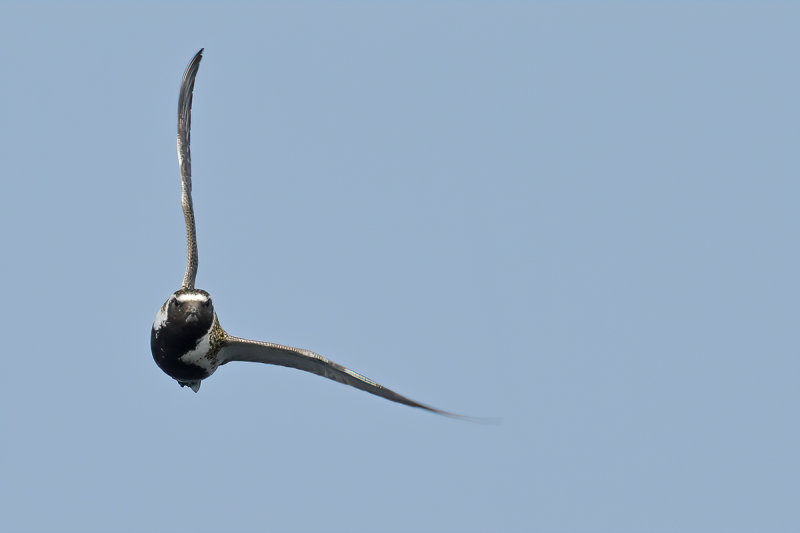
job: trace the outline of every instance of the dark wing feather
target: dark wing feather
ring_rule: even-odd
[[[191,111],[194,85],[200,62],[202,58],[203,49],[200,49],[190,62],[183,75],[179,94],[177,140],[177,150],[181,176],[182,191],[181,200],[186,225],[187,245],[187,265],[182,288],[194,288],[198,264],[198,258],[195,223],[191,193],[192,188],[191,175],[190,133],[191,125]]]
[[[316,374],[327,378],[359,389],[395,402],[419,408],[450,417],[467,419],[471,418],[438,409],[419,403],[401,395],[354,371],[340,365],[312,351],[267,342],[255,341],[228,336],[219,354],[220,364],[224,364],[231,361],[244,361],[271,364],[294,368]]]

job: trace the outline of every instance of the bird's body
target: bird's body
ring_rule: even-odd
[[[158,366],[182,385],[197,389],[201,380],[210,376],[219,366],[217,356],[225,334],[221,328],[212,306],[210,296],[206,291],[182,289],[169,298],[159,310],[151,330],[151,350]]]
[[[203,50],[201,49],[191,61],[184,72],[179,95],[178,122],[178,157],[182,181],[182,206],[186,223],[187,245],[187,266],[182,286],[159,309],[151,330],[151,351],[157,365],[180,384],[199,391],[201,381],[212,375],[218,367],[232,361],[258,362],[300,369],[346,384],[392,401],[424,409],[448,416],[461,417],[411,400],[384,387],[363,375],[337,364],[314,352],[273,343],[243,339],[227,334],[220,325],[209,293],[194,287],[198,263],[195,223],[191,194],[190,127],[193,89]]]

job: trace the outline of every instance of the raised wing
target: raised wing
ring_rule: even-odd
[[[187,265],[183,282],[182,288],[194,288],[198,264],[197,242],[192,200],[190,137],[192,96],[195,80],[204,49],[200,49],[188,65],[183,75],[179,96],[178,111],[177,144],[177,152],[181,175],[182,190],[181,201],[186,225],[187,245]]]
[[[395,402],[423,409],[449,417],[467,419],[471,418],[441,410],[419,403],[401,395],[352,370],[342,366],[312,351],[267,342],[255,341],[228,336],[219,354],[220,364],[224,364],[232,361],[244,361],[271,364],[294,368],[316,374],[327,378],[359,389]]]

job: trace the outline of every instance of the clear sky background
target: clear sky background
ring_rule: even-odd
[[[0,6],[0,198],[3,370],[0,374],[0,527],[3,531],[554,532],[787,532],[800,530],[799,241],[800,8],[787,3],[455,3],[248,3],[193,7],[186,4]],[[464,423],[395,404],[300,371],[245,363],[223,367],[194,394],[165,376],[152,361],[148,336],[157,308],[182,282],[185,254],[175,142],[177,96],[181,73],[199,47],[206,47],[194,98],[192,145],[200,260],[198,286],[211,292],[223,327],[237,335],[311,348],[419,401],[470,415],[504,417],[500,426]]]

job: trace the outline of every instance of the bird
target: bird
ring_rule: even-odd
[[[177,153],[181,179],[181,203],[186,227],[187,247],[187,263],[182,285],[159,308],[151,329],[151,351],[156,364],[182,387],[198,392],[202,381],[213,375],[219,367],[231,362],[256,362],[293,368],[312,373],[367,392],[391,401],[450,417],[468,419],[472,418],[442,410],[414,401],[383,386],[368,377],[334,362],[312,351],[274,343],[240,338],[227,333],[221,326],[210,295],[207,291],[195,287],[198,264],[198,253],[192,193],[190,138],[192,101],[195,82],[204,49],[200,49],[190,61],[183,74],[179,93],[177,131]]]

